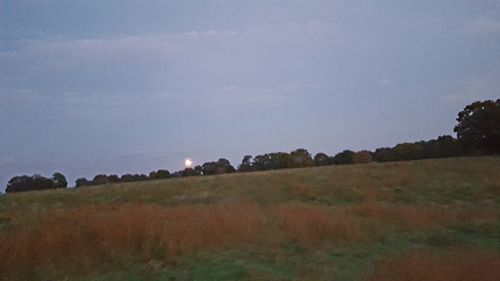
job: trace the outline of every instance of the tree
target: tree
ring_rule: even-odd
[[[233,167],[227,159],[221,158],[216,162],[207,162],[202,165],[203,176],[204,175],[210,175],[227,173],[231,173],[235,171],[234,167]]]
[[[161,169],[156,172],[158,180],[159,179],[166,179],[170,177],[171,176],[169,171],[167,170]]]
[[[248,172],[252,170],[252,158],[254,158],[250,155],[245,155],[241,163],[238,168],[238,171],[243,172]]]
[[[107,176],[103,174],[99,174],[94,177],[92,181],[92,185],[99,185],[108,184],[109,182],[108,178]]]
[[[373,160],[379,162],[386,162],[395,161],[397,160],[396,157],[392,151],[392,150],[393,149],[385,147],[387,148],[380,148],[376,149],[374,153]]]
[[[130,174],[125,174],[121,176],[120,179],[121,182],[131,182],[135,181],[135,179],[134,175]],[[95,180],[94,178],[93,182],[95,182]],[[93,183],[95,184],[97,183]]]
[[[68,183],[65,176],[61,173],[57,172],[53,174],[52,179],[55,188],[66,188],[68,184]]]
[[[458,113],[457,124],[454,129],[457,134],[457,139],[469,150],[478,150],[487,153],[500,153],[500,99],[495,100],[497,101],[488,100],[481,102],[478,101],[468,105],[464,109],[464,110]]]
[[[196,176],[199,174],[192,168],[185,168],[182,172],[182,177]]]
[[[53,181],[40,175],[36,174],[30,177],[25,175],[21,176],[16,176],[10,179],[6,188],[6,193],[19,192],[23,192],[36,190],[40,190],[51,189],[56,188]]]
[[[217,163],[215,162],[207,162],[202,165],[202,169],[203,175],[212,175],[217,174]]]
[[[86,186],[90,185],[90,182],[85,178],[84,177],[76,179],[75,183],[75,187],[79,187]]]
[[[364,151],[355,152],[353,156],[353,163],[358,164],[364,163],[368,163],[372,162],[373,154],[372,152],[366,150],[362,150]]]
[[[150,180],[154,180],[158,179],[157,172],[155,171],[153,171],[149,173],[149,178]]]
[[[10,179],[6,187],[6,193],[19,192],[23,192],[31,190],[29,189],[32,184],[32,179],[28,176],[24,175],[22,176],[16,176]]]
[[[455,157],[463,155],[465,151],[462,144],[456,139],[449,135],[444,135],[439,137],[435,139],[425,142],[425,158],[438,158],[451,157]]]
[[[354,154],[354,152],[350,150],[345,150],[335,155],[333,159],[334,164],[339,165],[349,164],[353,164],[354,162],[353,158]]]
[[[327,154],[323,153],[319,152],[321,153],[317,153],[314,157],[314,162],[315,166],[322,166],[329,165],[329,156]]]
[[[304,167],[313,166],[313,161],[311,156],[309,152],[305,149],[301,148],[291,152],[290,155],[290,162],[288,167],[292,168],[299,167]]]
[[[284,169],[289,167],[290,165],[290,154],[283,152],[278,152],[274,153],[269,153],[267,154],[269,158],[269,169],[275,170],[276,169]]]
[[[203,175],[203,168],[199,165],[198,165],[194,167],[194,171],[195,171],[197,175]]]
[[[254,158],[252,168],[253,166],[253,170],[261,171],[264,170],[269,170],[270,168],[270,158],[268,154],[263,154],[265,155],[258,155]]]
[[[116,175],[109,175],[108,177],[108,181],[111,183],[119,183],[120,181],[119,177]]]
[[[392,152],[397,160],[401,161],[410,160],[422,159],[423,157],[423,147],[420,146],[416,143],[400,143],[402,144],[397,144],[393,149],[392,147]]]
[[[229,160],[222,158],[220,158],[217,162],[217,164],[218,174],[225,173],[231,173],[235,172],[235,170],[233,166],[231,165]]]

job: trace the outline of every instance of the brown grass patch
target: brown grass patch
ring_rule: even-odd
[[[387,233],[399,230],[417,231],[444,225],[498,218],[498,213],[477,208],[473,211],[467,209],[442,206],[411,206],[370,203],[352,206],[334,207],[295,203],[286,203],[275,206],[264,206],[252,204],[210,205],[198,205],[169,207],[141,204],[129,204],[109,206],[82,206],[71,209],[60,209],[34,216],[31,224],[14,225],[0,234],[0,278],[18,273],[23,273],[48,268],[65,273],[91,272],[104,265],[139,259],[144,261],[159,260],[174,262],[176,257],[202,250],[214,250],[226,247],[239,247],[248,244],[280,248],[286,243],[296,242],[308,247],[317,248],[341,242],[353,242],[383,238]]]
[[[470,209],[460,208],[449,206],[430,206],[426,205],[422,206],[394,205],[387,205],[370,202],[366,202],[352,207],[352,213],[371,220],[373,224],[382,225],[388,225],[401,228],[402,230],[413,231],[424,230],[435,227],[466,222],[480,221],[498,218],[499,213],[487,208],[483,210],[479,208]]]
[[[142,258],[146,260],[155,259],[168,259],[203,248],[207,250],[226,245],[252,240],[256,233],[262,229],[264,218],[259,208],[253,205],[220,207],[214,206],[164,208],[139,204],[130,204],[117,207],[89,206],[52,214],[51,219],[44,219],[35,225],[19,227],[0,236],[0,276],[7,276],[16,272],[28,271],[40,267],[54,266],[72,271],[89,271],[95,266],[118,261],[124,257]]]
[[[320,206],[293,204],[283,204],[276,208],[276,214],[278,218],[280,227],[288,239],[294,240],[308,244],[317,244],[326,241],[358,241],[363,237],[363,231],[357,219],[343,211],[338,211],[334,209]]]
[[[441,255],[426,253],[414,253],[404,257],[394,259],[381,263],[377,268],[376,273],[368,280],[373,281],[470,281],[498,281],[500,277],[500,257],[498,253],[476,250],[477,251],[463,250],[455,250],[445,254]]]

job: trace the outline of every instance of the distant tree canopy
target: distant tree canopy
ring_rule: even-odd
[[[85,178],[78,178],[75,182],[75,187],[79,187],[91,185],[89,184],[90,182]]]
[[[330,160],[328,155],[324,153],[320,152],[321,153],[317,153],[314,157],[314,165],[317,166],[323,166],[328,165],[330,164]]]
[[[333,164],[339,165],[352,164],[354,163],[354,152],[350,150],[345,150],[335,155],[332,160],[333,160]]]
[[[66,188],[68,184],[66,177],[61,173],[57,172],[53,174],[52,179],[55,188]]]
[[[458,123],[454,129],[457,134],[456,139],[449,135],[445,135],[428,141],[409,142],[397,144],[393,147],[378,148],[374,152],[366,150],[358,151],[345,150],[332,157],[320,151],[312,158],[310,153],[305,149],[301,148],[290,152],[275,152],[258,155],[254,157],[250,155],[244,156],[238,168],[238,172],[247,172],[316,166],[357,164],[361,163],[399,161],[423,159],[452,157],[482,154],[500,154],[500,99],[493,101],[489,100],[481,102],[475,102],[467,106],[458,115]],[[227,159],[222,158],[212,162],[207,162],[200,166],[189,168],[171,173],[166,170],[151,171],[149,175],[139,174],[126,174],[121,176],[98,174],[90,181],[85,178],[79,178],[75,181],[76,187],[138,181],[165,179],[173,177],[181,177],[222,174],[235,172],[236,170]],[[7,185],[6,192],[16,192],[57,188],[66,188],[68,183],[65,177],[60,173],[55,173],[50,179],[39,175],[29,176],[17,176],[12,178]]]
[[[131,182],[151,180],[164,179],[170,178],[171,176],[170,171],[161,169],[159,170],[150,172],[149,176],[144,174],[125,174],[120,177],[116,175],[109,175],[101,174],[97,175],[90,181],[85,178],[78,178],[75,182],[75,187],[80,187],[87,186],[108,184],[119,183]]]
[[[283,152],[279,152],[267,153],[262,155],[258,155],[252,158],[252,155],[245,155],[241,163],[238,168],[239,172],[259,171],[268,170],[272,170],[290,168],[314,166],[315,164],[310,154],[307,150],[303,149],[298,149],[289,153]]]
[[[59,188],[67,188],[67,181],[64,175],[58,172],[57,172],[50,179],[37,174],[30,176],[22,175],[24,176],[16,176],[10,179],[6,188],[6,193],[19,192],[38,190],[52,189]]]
[[[250,155],[245,155],[241,163],[238,167],[238,171],[241,172],[248,172],[252,171],[252,165],[253,157]]]
[[[454,130],[457,134],[457,139],[469,150],[478,150],[484,153],[500,153],[500,99],[495,100],[497,101],[488,100],[481,102],[478,101],[466,106],[463,111],[460,112],[457,119],[458,123]]]
[[[313,166],[314,163],[310,153],[305,149],[301,148],[291,152],[289,157],[290,159],[289,163],[290,163],[288,167],[291,168],[306,167]]]
[[[365,150],[357,152],[355,152],[352,158],[353,159],[353,163],[356,164],[368,163],[372,162],[373,158],[373,153],[369,151]]]
[[[216,162],[207,162],[205,163],[201,166],[202,170],[201,170],[203,175],[213,175],[218,174],[231,173],[236,171],[234,168],[227,159],[221,158]]]

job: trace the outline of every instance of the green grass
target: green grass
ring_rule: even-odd
[[[133,257],[97,266],[91,270],[72,274],[62,270],[58,264],[9,275],[4,280],[100,280],[104,281],[125,280],[357,280],[366,280],[374,272],[376,263],[415,250],[442,252],[454,248],[487,249],[500,252],[500,157],[482,157],[478,158],[460,158],[324,167],[174,179],[79,188],[75,190],[52,190],[0,196],[0,234],[8,234],[27,226],[35,226],[54,213],[63,213],[85,206],[120,206],[135,203],[171,208],[182,206],[215,206],[256,204],[267,212],[267,220],[273,220],[273,207],[285,204],[300,204],[297,206],[320,206],[332,211],[369,204],[384,207],[412,206],[421,210],[438,207],[448,210],[460,210],[464,215],[463,222],[444,222],[428,228],[421,227],[415,229],[372,223],[372,218],[355,215],[346,219],[358,221],[373,228],[373,235],[358,241],[322,239],[313,244],[281,238],[282,233],[273,228],[252,241],[224,245],[215,249],[204,249],[188,252],[166,261],[160,256],[149,259]],[[476,211],[489,215],[472,216]],[[262,242],[274,239],[272,243]]]

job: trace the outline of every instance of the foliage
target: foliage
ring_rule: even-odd
[[[209,175],[220,174],[236,172],[234,168],[227,159],[222,158],[215,162],[207,162],[202,165],[202,169],[203,175]]]
[[[61,188],[67,188],[67,183],[66,178],[60,173],[55,173],[52,179],[50,179],[37,174],[30,176],[22,175],[24,176],[16,176],[10,179],[6,188],[6,193],[19,192],[50,189]]]
[[[55,188],[66,188],[68,184],[68,183],[65,176],[61,173],[57,172],[53,174],[52,179]]]
[[[254,158],[250,155],[245,155],[242,160],[241,164],[238,167],[238,171],[241,172],[247,172],[252,171],[252,160]]]
[[[330,164],[329,157],[327,154],[320,152],[321,153],[317,153],[314,157],[314,165],[317,166],[325,166]]]
[[[181,175],[182,177],[186,177],[195,176],[199,175],[195,169],[191,168],[186,168],[182,171]]]
[[[488,100],[480,102],[478,101],[466,106],[463,111],[459,112],[457,119],[458,123],[454,130],[457,134],[457,139],[470,150],[471,149],[476,149],[486,153],[500,153],[500,99],[495,100],[497,101]]]
[[[354,154],[354,152],[350,150],[345,150],[337,154],[333,157],[333,164],[339,165],[352,164],[354,163],[354,158],[353,160]]]
[[[372,162],[373,157],[373,153],[369,151],[365,150],[362,150],[364,151],[355,152],[353,156],[353,163],[356,164],[368,163]]]
[[[75,182],[75,187],[81,187],[90,185],[90,181],[83,177],[82,178],[78,178]]]
[[[313,166],[314,162],[313,161],[310,153],[305,149],[301,148],[291,152],[290,155],[290,162],[289,167],[291,168],[306,167]]]

